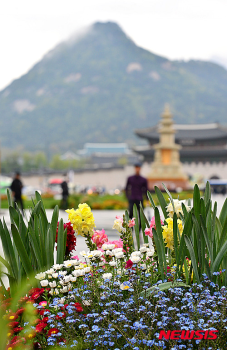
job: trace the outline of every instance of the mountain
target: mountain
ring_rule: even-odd
[[[226,122],[227,108],[227,71],[219,65],[209,62],[192,60],[187,62],[183,61],[172,61],[154,54],[137,46],[121,29],[117,24],[112,22],[102,23],[95,23],[83,36],[62,43],[51,51],[25,75],[14,81],[6,88],[0,92],[0,140],[3,147],[13,148],[21,145],[28,150],[61,150],[81,148],[85,142],[140,142],[133,133],[134,129],[152,126],[158,122],[165,103],[169,103],[176,123],[204,123],[218,121],[222,123]]]

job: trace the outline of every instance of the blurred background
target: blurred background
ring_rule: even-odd
[[[176,143],[181,146],[180,157],[183,169],[189,180],[188,191],[172,187],[176,197],[187,198],[191,196],[193,184],[198,183],[202,192],[206,180],[210,180],[214,193],[226,195],[227,175],[227,50],[225,43],[227,2],[223,0],[148,0],[102,0],[81,2],[72,0],[52,1],[10,0],[1,5],[0,22],[1,43],[0,72],[0,180],[1,208],[7,208],[6,190],[11,184],[15,171],[20,171],[23,184],[23,197],[27,208],[37,189],[45,200],[46,208],[52,208],[57,204],[61,204],[61,184],[66,173],[70,195],[68,205],[75,208],[79,202],[87,202],[94,209],[127,209],[127,200],[124,193],[127,177],[134,173],[134,163],[142,162],[141,174],[145,177],[150,173],[154,159],[154,146],[159,140],[158,128],[163,107],[167,102],[173,115]]]

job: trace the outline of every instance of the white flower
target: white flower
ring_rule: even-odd
[[[84,300],[83,299],[82,304],[86,306],[90,306],[92,302],[91,300]]]
[[[143,246],[145,247],[149,247],[149,243],[147,243],[145,244],[144,242]]]
[[[115,248],[115,244],[107,244],[107,249],[110,250],[114,249]]]
[[[53,264],[53,269],[56,270],[60,270],[63,266],[63,264],[55,264],[54,266]]]
[[[141,256],[141,252],[139,251],[135,251],[131,253],[131,256]]]
[[[141,260],[139,256],[133,255],[135,256],[131,256],[130,260],[134,263],[136,264]]]
[[[68,286],[64,286],[61,290],[60,288],[60,292],[63,293],[67,293],[68,291]]]
[[[117,259],[124,258],[124,254],[121,250],[121,252],[117,252],[115,255],[115,256]]]
[[[125,282],[121,284],[120,287],[121,290],[128,290],[131,286],[132,285],[128,282]]]
[[[146,270],[146,268],[147,268],[145,264],[141,264],[140,267],[142,270]]]
[[[105,254],[109,256],[114,256],[114,255],[113,251],[109,250],[106,250]]]
[[[172,203],[170,202],[166,208],[167,208],[167,212],[169,213],[168,215],[171,219],[173,216],[175,211],[175,214],[176,212],[178,218],[180,217],[180,213],[183,214],[182,205],[184,203],[186,208],[187,211],[190,211],[191,209],[190,207],[185,204],[184,201],[180,201],[177,199],[173,199],[174,209]]]
[[[73,266],[76,266],[80,264],[80,260],[72,259],[71,261]]]
[[[105,251],[105,250],[110,249],[106,246],[109,246],[105,243],[104,243],[101,248]]]
[[[53,272],[54,274],[54,269],[52,268],[48,270],[47,269],[46,274],[51,275],[52,275]]]
[[[63,280],[63,281],[65,284],[70,282],[71,278],[71,275],[67,275],[69,276],[65,276]]]
[[[91,269],[90,266],[88,266],[83,269],[86,271],[84,272],[89,273]]]
[[[109,280],[112,278],[112,273],[104,273],[102,276],[102,277],[105,281],[106,279]]]
[[[116,219],[114,222],[113,229],[115,229],[120,233],[122,230],[122,221],[120,219]]]
[[[101,267],[105,265],[105,263],[106,262],[102,261],[100,262],[99,263],[100,268]]]
[[[51,288],[55,288],[57,284],[56,285],[56,281],[52,281],[54,282],[49,282],[49,284]]]
[[[72,273],[73,276],[78,277],[80,276],[79,271],[81,270],[74,270]]]
[[[57,278],[58,277],[58,273],[53,273],[52,276],[53,278]]]
[[[148,257],[152,257],[154,254],[154,248],[152,245],[147,252],[146,256]]]
[[[148,250],[148,248],[143,246],[140,248],[140,252],[143,253],[147,252]]]
[[[110,261],[109,264],[111,266],[116,266],[117,264],[118,263],[114,261]]]
[[[49,283],[48,280],[41,280],[40,283],[42,287],[44,287],[48,286]]]
[[[41,280],[45,279],[46,273],[44,272],[42,272],[38,274],[35,276],[36,279]]]
[[[73,266],[73,261],[71,260],[68,260],[64,261],[64,265],[67,269],[68,268]]]
[[[59,305],[60,304],[64,304],[65,300],[64,296],[63,298],[61,298],[57,301]]]
[[[101,257],[103,254],[103,252],[99,250],[95,250],[90,253],[92,253],[94,257]]]
[[[81,256],[86,257],[87,255],[85,251],[81,251],[80,254]]]
[[[123,248],[115,248],[113,251],[114,255],[115,254],[119,252],[122,252],[123,250]]]
[[[61,271],[63,270],[59,271],[59,275],[64,276],[67,274],[67,271]]]
[[[73,277],[73,275],[71,278],[71,282],[76,282],[77,278],[78,277]]]

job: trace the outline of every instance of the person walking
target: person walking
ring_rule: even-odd
[[[24,207],[22,197],[22,191],[23,185],[20,178],[20,173],[16,171],[15,176],[10,187],[14,200],[14,206],[16,209],[16,203],[21,205],[20,206],[23,213],[23,211]]]
[[[138,210],[138,215],[140,212],[140,202],[143,206],[143,200],[145,196],[147,199],[147,192],[148,188],[147,183],[147,179],[141,176],[140,174],[141,168],[141,163],[137,163],[133,166],[135,166],[135,174],[132,176],[128,177],[125,191],[126,193],[127,198],[129,202],[129,217],[132,218],[133,216],[133,207],[135,203]]]
[[[61,183],[62,193],[62,207],[64,210],[68,209],[68,198],[69,194],[68,183],[67,175],[65,173],[64,177],[64,181]]]

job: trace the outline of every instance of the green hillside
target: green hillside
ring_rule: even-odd
[[[133,41],[127,37],[117,24],[109,22],[107,23],[95,23],[90,30],[80,39],[64,42],[51,51],[25,75],[16,80],[0,93],[0,139],[3,147],[13,148],[20,145],[29,150],[39,149],[43,150],[52,149],[65,150],[69,148],[82,148],[85,142],[140,142],[133,134],[133,129],[147,127],[156,124],[166,102],[170,104],[176,123],[202,123],[218,121],[222,123],[226,123],[227,109],[227,71],[217,64],[201,61],[171,61],[163,57],[158,56],[135,45]]]

